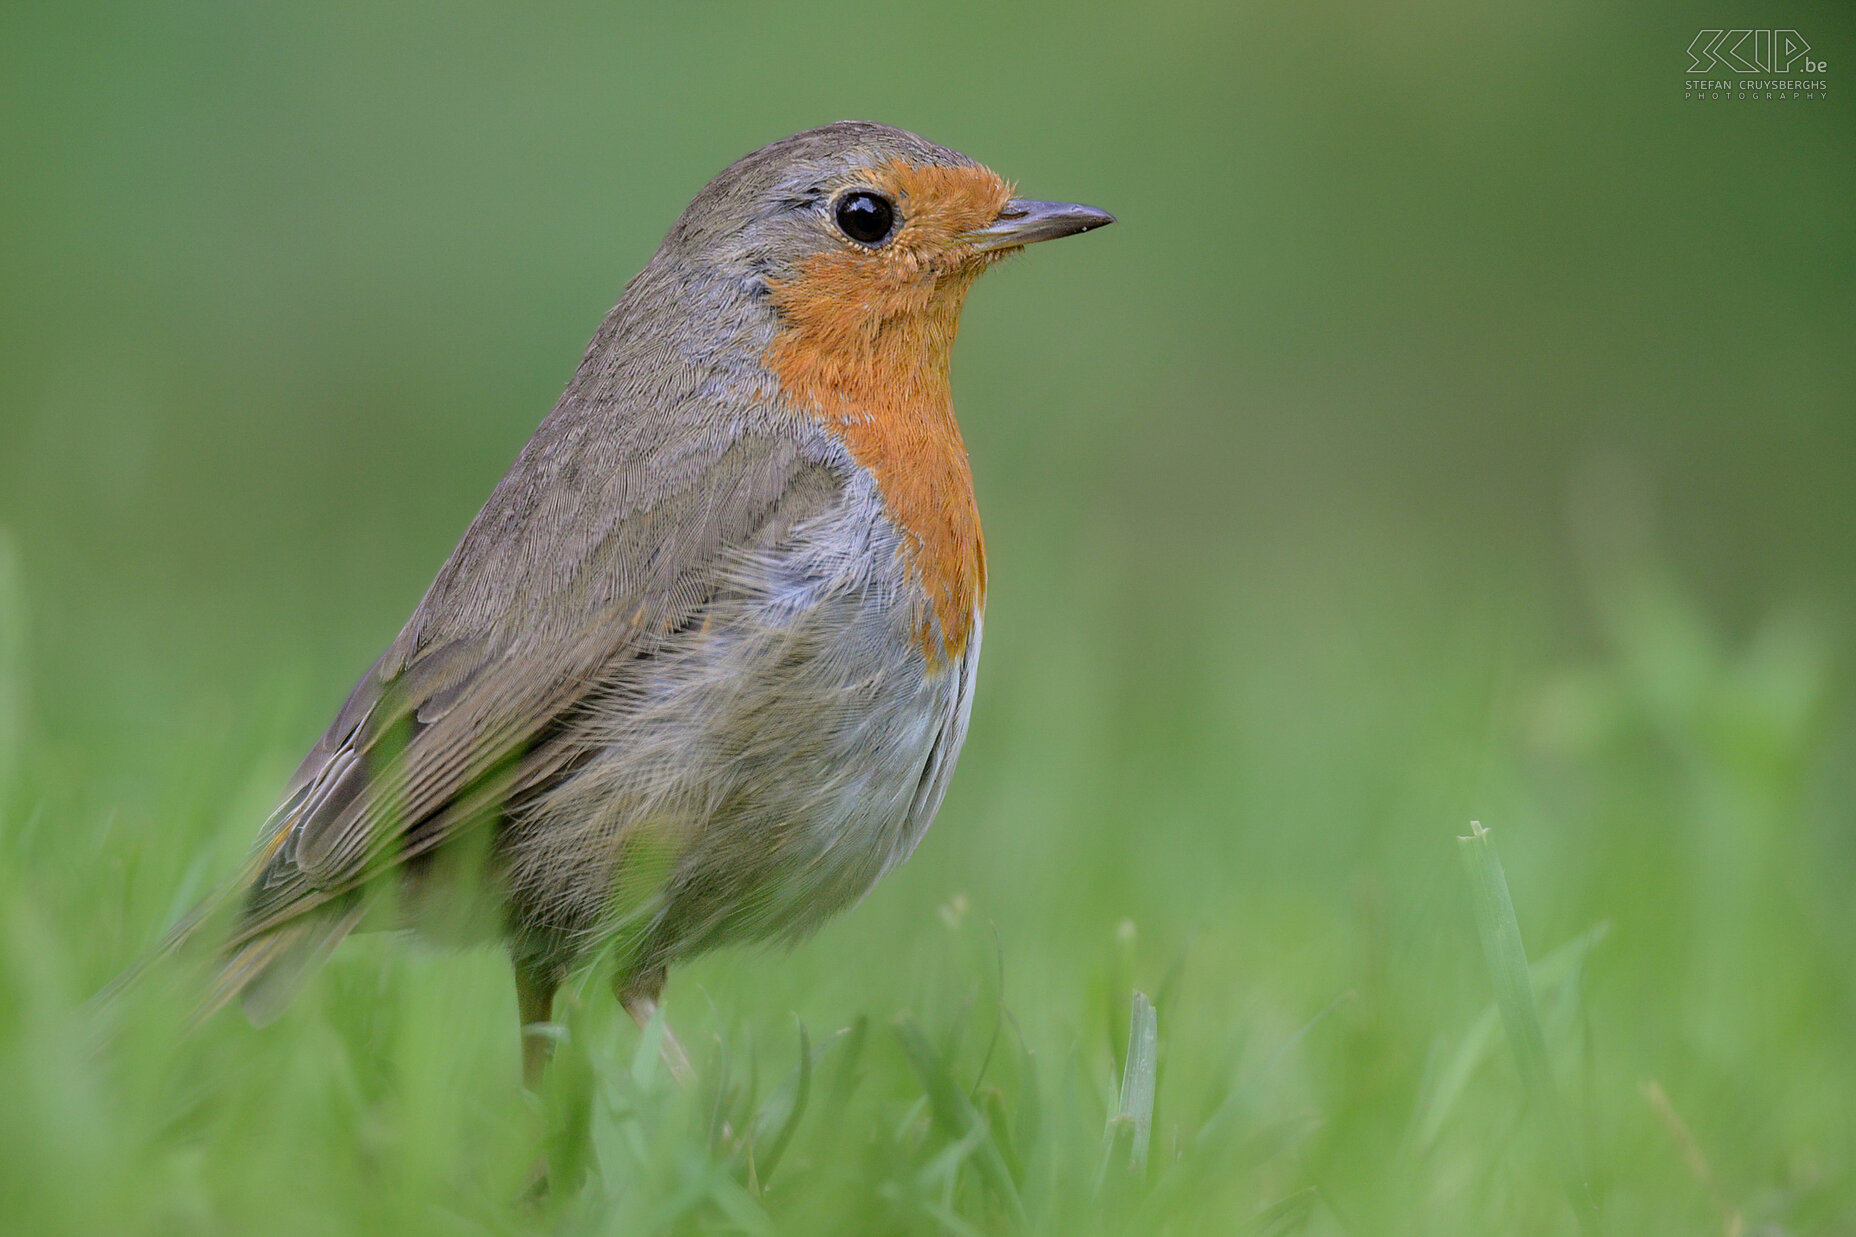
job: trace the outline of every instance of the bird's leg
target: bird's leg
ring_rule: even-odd
[[[659,1010],[658,1000],[667,974],[662,967],[654,967],[644,971],[614,977],[614,994],[642,1032]],[[666,1021],[662,1029],[660,1057],[674,1081],[686,1091],[694,1083],[694,1073],[687,1053]]]
[[[554,1047],[552,1016],[553,1000],[560,981],[557,967],[515,961],[514,965],[522,1043],[524,1087],[537,1095]]]

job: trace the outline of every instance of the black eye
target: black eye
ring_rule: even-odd
[[[895,208],[888,199],[868,191],[858,191],[847,194],[839,200],[835,208],[835,216],[839,227],[851,239],[866,245],[878,245],[890,235],[895,219]]]

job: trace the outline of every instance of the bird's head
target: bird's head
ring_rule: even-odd
[[[964,155],[891,126],[841,121],[763,147],[723,171],[692,201],[665,241],[665,250],[722,274],[777,313],[778,334],[768,364],[799,388],[858,386],[877,378],[889,385],[945,372],[962,302],[975,277],[993,262],[1030,244],[1086,231],[1114,222],[1108,213],[1088,206],[1016,198],[1009,182]]]

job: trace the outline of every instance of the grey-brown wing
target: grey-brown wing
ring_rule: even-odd
[[[635,457],[578,494],[578,508],[513,470],[468,532],[398,641],[362,680],[290,785],[290,792],[261,837],[258,871],[232,943],[253,939],[358,888],[377,873],[436,848],[467,825],[494,815],[508,798],[542,786],[575,757],[570,744],[555,741],[581,704],[635,659],[651,656],[668,636],[695,621],[742,553],[778,553],[796,523],[840,501],[842,479],[790,435],[742,433],[700,444],[674,443],[675,460]]]

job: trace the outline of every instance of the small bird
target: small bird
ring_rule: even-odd
[[[542,1076],[555,991],[571,970],[598,959],[611,965],[615,995],[641,1025],[653,1016],[670,965],[728,941],[799,938],[859,897],[917,846],[944,796],[968,725],[987,584],[985,552],[966,451],[950,404],[949,363],[963,298],[980,272],[1020,247],[1114,222],[1090,206],[1015,198],[1011,184],[965,156],[884,124],[841,122],[797,134],[742,157],[699,192],[598,329],[569,385],[477,515],[397,638],[361,680],[303,763],[223,901],[231,917],[202,1014],[239,996],[255,1022],[265,1020],[348,933],[391,902],[390,925],[504,940],[514,965],[528,1084]]]

